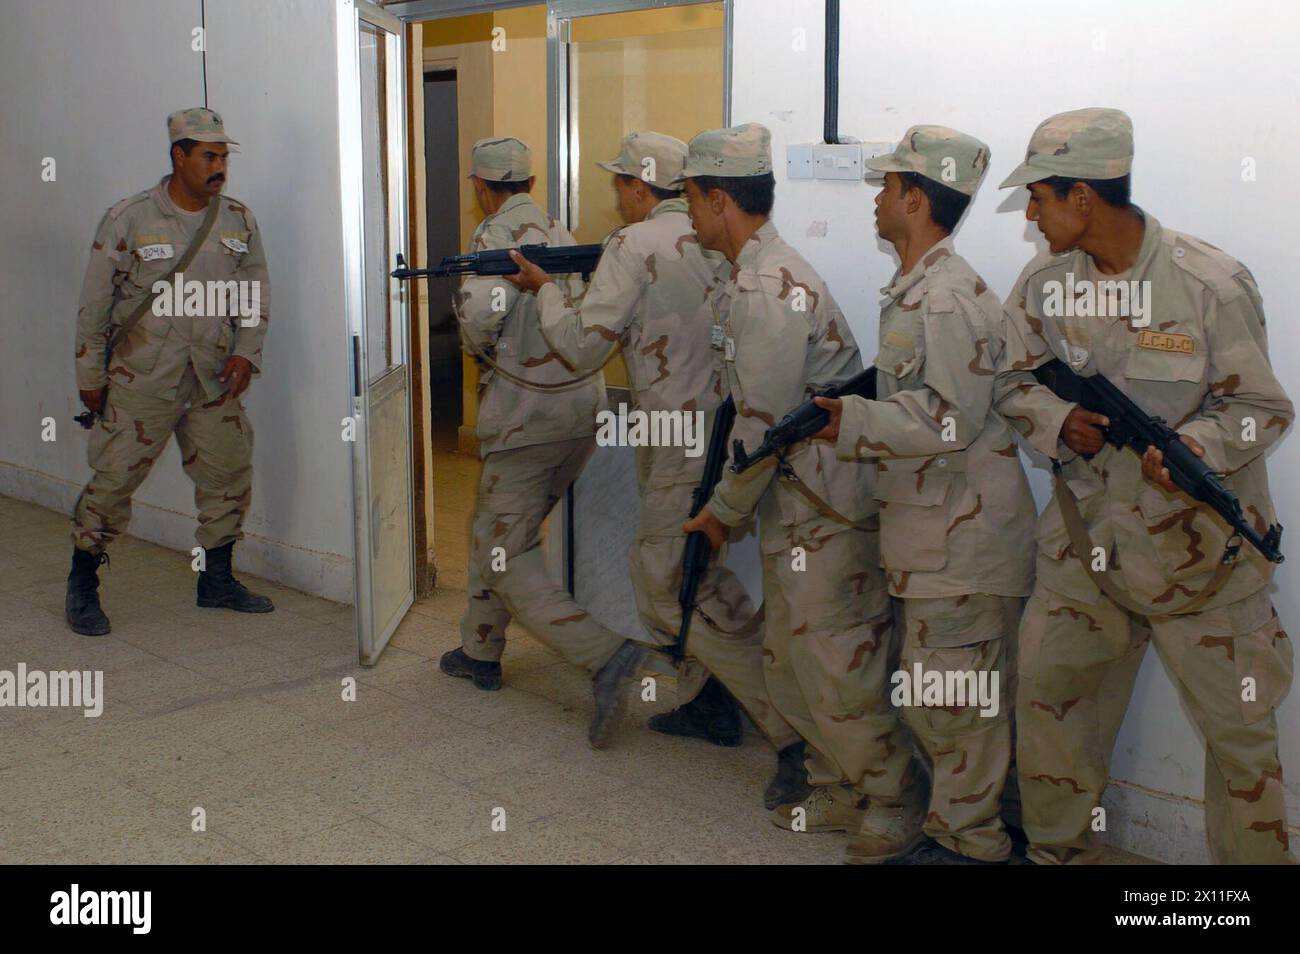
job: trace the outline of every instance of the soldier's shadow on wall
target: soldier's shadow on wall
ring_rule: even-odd
[[[1015,438],[1021,452],[1021,461],[1025,466],[1037,507],[1040,512],[1051,499],[1051,461],[1045,456],[1030,447],[1016,431]],[[1029,198],[1028,190],[1019,187],[1007,194],[994,210],[999,214],[1015,214],[1024,222],[1023,239],[1033,247],[1032,253],[1023,261],[1028,261],[1038,255],[1048,251],[1048,244],[1035,224],[1024,218]],[[1006,289],[1003,294],[1008,294],[1011,289]]]
[[[1029,196],[1028,192],[1025,188],[1021,187],[1012,190],[999,204],[995,211],[1000,214],[1017,214],[1024,222],[1023,238],[1034,247],[1033,254],[1030,258],[1048,251],[1048,245],[1045,239],[1035,224],[1024,218],[1026,212]]]

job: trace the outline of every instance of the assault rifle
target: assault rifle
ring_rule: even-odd
[[[1102,429],[1107,441],[1118,448],[1129,446],[1141,456],[1152,445],[1161,451],[1172,482],[1192,497],[1213,509],[1233,528],[1235,534],[1246,540],[1271,562],[1279,564],[1285,559],[1279,549],[1282,526],[1275,523],[1261,537],[1249,523],[1236,496],[1224,486],[1217,476],[1182,440],[1163,418],[1150,416],[1101,373],[1081,377],[1057,358],[1032,371],[1035,377],[1059,397],[1108,418],[1109,426]],[[1232,546],[1227,556],[1234,556],[1238,546]]]
[[[681,608],[681,622],[677,640],[669,650],[674,663],[680,663],[684,656],[692,618],[696,605],[698,586],[708,566],[713,551],[708,537],[702,530],[688,534],[683,561],[683,571],[678,600]],[[704,472],[700,482],[692,492],[692,504],[689,514],[690,519],[696,517],[708,502],[721,478],[726,458],[726,445],[735,417],[734,400],[729,396],[719,407],[715,416],[706,453]]]
[[[761,445],[751,456],[747,454],[742,442],[738,439],[733,442],[733,462],[729,469],[734,473],[741,473],[760,461],[780,452],[820,431],[829,421],[829,413],[809,399],[790,412],[779,422],[765,432]],[[831,398],[855,395],[874,400],[876,393],[876,368],[872,366],[840,385],[833,385],[818,392],[817,396]]]
[[[426,277],[446,277],[456,275],[500,276],[516,274],[520,269],[510,256],[510,251],[518,251],[526,259],[550,274],[580,273],[585,282],[594,271],[603,249],[601,244],[558,246],[531,244],[512,249],[494,249],[465,255],[446,257],[435,267],[424,269],[410,269],[401,254],[397,254],[397,268],[391,273],[392,277],[401,280]]]

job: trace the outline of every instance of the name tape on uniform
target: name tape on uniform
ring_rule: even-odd
[[[1165,333],[1149,331],[1140,331],[1137,338],[1137,346],[1145,349],[1172,353],[1191,354],[1195,353],[1195,341],[1190,335],[1175,333]]]

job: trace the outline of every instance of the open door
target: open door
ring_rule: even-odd
[[[344,230],[345,302],[352,353],[352,399],[354,558],[356,589],[355,616],[361,664],[374,665],[415,597],[412,513],[411,388],[408,354],[408,306],[404,284],[389,277],[396,254],[403,250],[406,228],[405,53],[401,22],[365,0],[339,0],[340,160]]]

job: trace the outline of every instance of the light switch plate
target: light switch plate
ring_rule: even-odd
[[[861,143],[828,144],[823,142],[812,144],[814,177],[820,179],[861,180],[863,173]]]
[[[813,144],[809,143],[787,145],[787,179],[813,179]]]

